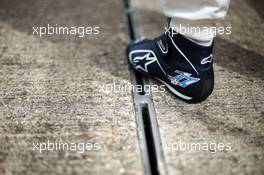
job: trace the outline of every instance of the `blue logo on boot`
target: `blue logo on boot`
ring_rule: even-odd
[[[197,78],[191,76],[192,74],[184,72],[177,70],[174,72],[178,75],[174,76],[172,76],[168,75],[168,78],[171,82],[173,84],[181,87],[184,88],[190,85],[199,81],[201,79]]]

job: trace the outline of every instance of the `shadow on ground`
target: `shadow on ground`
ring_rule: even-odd
[[[230,42],[226,40],[219,38],[216,40],[215,51],[214,49],[215,59],[215,63],[231,71],[236,72],[241,75],[247,76],[249,79],[255,77],[263,80],[264,78],[264,57],[253,51],[245,49],[236,44]]]
[[[257,11],[262,18],[263,20],[264,16],[264,1],[262,0],[246,0],[247,3]]]
[[[126,79],[128,78],[124,69],[120,69],[120,67],[124,67],[127,63],[124,51],[120,53],[120,50],[125,50],[125,38],[124,33],[116,32],[124,29],[122,22],[122,4],[115,1],[110,3],[118,9],[113,14],[112,9],[109,9],[109,3],[105,3],[105,1],[99,1],[96,3],[88,3],[84,0],[76,0],[78,1],[68,0],[64,1],[58,0],[49,0],[45,1],[39,0],[27,0],[23,1],[17,0],[10,1],[6,0],[0,0],[0,22],[11,26],[16,31],[22,32],[26,34],[30,37],[35,37],[42,41],[47,41],[61,46],[71,44],[73,48],[72,52],[77,52],[89,55],[88,59],[95,65],[103,71],[107,71],[112,75]],[[54,25],[58,24],[58,26],[100,26],[100,35],[88,35],[84,38],[80,38],[76,36],[62,35],[55,35],[45,36],[41,38],[37,36],[33,36],[33,27],[42,26],[47,26],[47,24]],[[120,45],[120,48],[114,47],[109,47],[111,44]],[[112,53],[119,53],[118,58]],[[98,9],[96,14],[94,9]],[[6,49],[5,47],[2,51],[3,53]],[[118,18],[120,20],[114,20]]]

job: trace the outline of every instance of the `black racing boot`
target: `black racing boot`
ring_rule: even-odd
[[[138,40],[130,44],[127,49],[129,61],[132,67],[136,70],[148,76],[155,78],[165,85],[171,92],[181,99],[191,102],[197,102],[205,100],[213,91],[214,83],[213,58],[213,42],[211,46],[202,46],[186,38],[182,35],[177,33],[177,34],[172,35],[172,29],[169,29],[168,31],[153,40],[145,39]]]

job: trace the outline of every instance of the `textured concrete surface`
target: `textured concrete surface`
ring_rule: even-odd
[[[171,175],[180,174],[199,174],[203,175],[210,174],[223,174],[260,175],[264,173],[264,95],[263,91],[264,83],[264,57],[263,46],[264,48],[263,33],[264,29],[263,20],[263,1],[256,1],[232,0],[231,7],[227,18],[224,22],[224,25],[232,25],[232,35],[218,37],[216,41],[215,54],[215,88],[213,94],[204,102],[200,104],[187,104],[173,97],[169,92],[163,93],[162,92],[153,94],[165,154],[165,158],[168,165],[168,170]],[[142,34],[149,37],[153,37],[163,31],[166,24],[166,19],[162,14],[158,2],[154,1],[150,4],[148,0],[141,1],[137,0],[134,4],[141,29],[140,30]],[[208,151],[190,150],[182,151],[178,150],[172,151],[172,144],[176,150],[176,145],[181,143],[222,143],[231,145],[231,150],[213,153],[213,150]],[[160,84],[153,80],[152,84]]]
[[[117,0],[110,1],[106,0],[95,1],[87,0],[27,0],[23,1],[17,0],[0,0],[0,174],[99,174],[143,174],[136,133],[132,101],[130,93],[108,93],[104,91],[103,86],[110,83],[125,84],[129,83],[129,78],[124,50],[125,46],[124,27],[122,21],[122,4]],[[48,36],[41,38],[32,35],[32,26],[44,26],[48,24],[67,26],[100,26],[101,35],[82,38],[64,35],[54,36]],[[51,142],[76,143],[86,143],[97,144],[101,149],[97,150],[87,151],[83,153],[76,151],[44,151],[40,153],[33,149],[33,143],[45,143],[49,140]]]
[[[122,6],[121,1],[115,0],[110,1],[104,0],[94,2],[89,0],[27,0],[23,1],[15,0],[0,0],[0,174],[143,174],[136,133],[133,108],[129,92],[119,93],[109,93],[103,90],[103,86],[108,84],[129,85],[129,79],[125,57],[125,40],[122,19]],[[232,25],[232,36],[225,36],[217,38],[215,51],[215,71],[216,79],[215,90],[208,100],[200,104],[187,104],[174,97],[169,93],[153,93],[166,160],[170,175],[181,174],[264,174],[264,95],[263,91],[264,81],[263,2],[254,0],[233,0],[225,25]],[[137,0],[135,4],[143,35],[152,37],[161,32],[166,24],[165,17],[161,14],[157,1]],[[80,38],[72,36],[48,36],[41,38],[32,35],[32,26],[45,26],[49,23],[70,26],[79,25],[100,26],[101,34],[97,36],[89,36],[85,38]],[[41,153],[33,149],[33,143],[45,143],[49,140],[50,142],[75,143],[88,143],[99,145],[100,149],[80,153],[76,151],[45,151]],[[222,143],[231,145],[231,150],[213,153],[212,149],[208,151],[172,151],[171,147],[181,142],[186,143]]]

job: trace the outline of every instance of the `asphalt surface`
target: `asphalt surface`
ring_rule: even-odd
[[[0,174],[114,174],[142,174],[143,170],[137,138],[136,125],[133,106],[130,91],[116,92],[112,93],[105,91],[105,85],[129,85],[130,80],[125,53],[126,40],[121,1],[115,0],[110,1],[104,0],[97,1],[85,0],[48,0],[44,1],[38,0],[0,0]],[[215,51],[215,88],[213,93],[206,101],[199,104],[187,104],[172,96],[168,91],[153,93],[164,152],[169,174],[227,174],[260,175],[264,174],[264,81],[263,2],[255,0],[233,0],[226,20],[223,25],[232,25],[232,36],[217,37]],[[163,31],[166,24],[166,19],[161,13],[157,2],[142,1],[136,0],[134,4],[140,29],[142,35],[153,37]],[[100,26],[101,35],[93,35],[82,38],[66,35],[56,35],[40,37],[33,35],[33,26],[45,26],[49,24],[58,24],[64,26]],[[213,149],[206,151],[189,150],[183,151],[171,150],[171,146],[180,142],[187,143],[230,143],[231,150],[212,153]],[[94,149],[83,151],[45,150],[41,153],[32,146],[37,143],[46,143],[53,142],[68,143],[89,143]],[[159,85],[155,80],[151,83]]]

